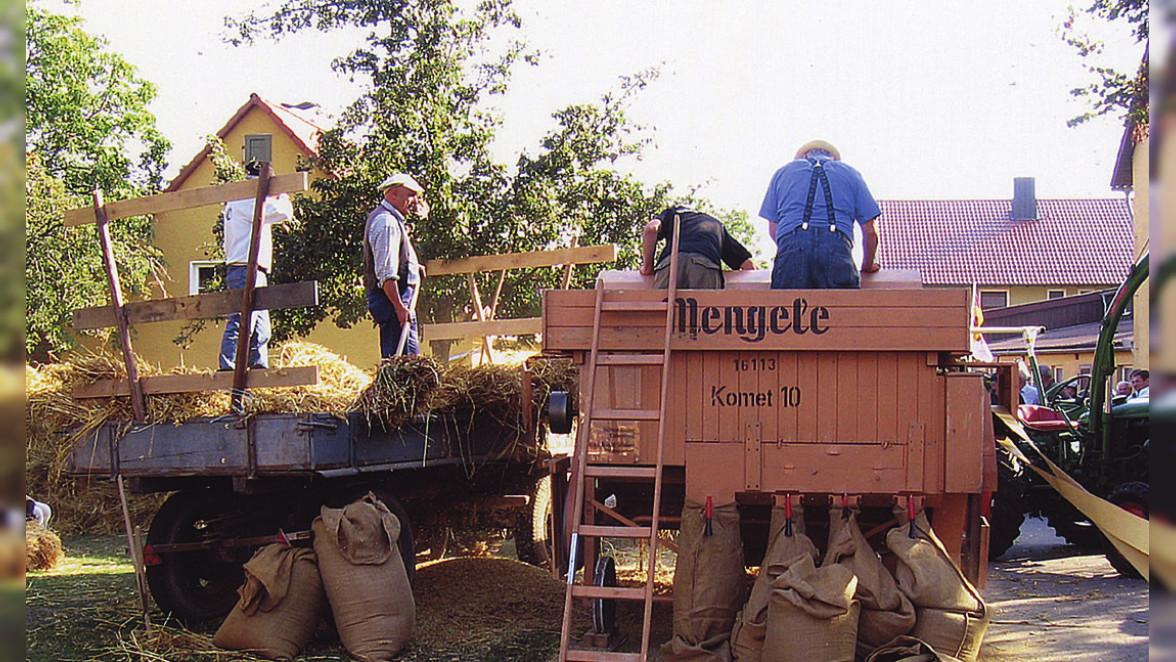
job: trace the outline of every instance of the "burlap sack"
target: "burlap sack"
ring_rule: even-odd
[[[760,573],[753,585],[748,601],[736,619],[731,638],[732,658],[738,662],[759,662],[762,657],[767,625],[767,614],[771,597],[773,580],[787,570],[792,563],[804,556],[815,561],[819,551],[805,533],[804,512],[802,507],[796,506],[794,510],[794,518],[792,536],[786,535],[786,511],[784,507],[773,508],[769,529],[769,542],[761,567]]]
[[[695,502],[687,502],[683,509],[673,590],[673,638],[662,647],[663,658],[672,662],[729,662],[731,656],[729,639],[736,615],[745,598],[746,584],[738,505],[733,503],[713,507],[712,535],[705,536],[705,507]]]
[[[938,653],[928,644],[916,638],[904,635],[896,638],[892,641],[882,646],[867,657],[865,662],[959,662],[956,658]]]
[[[840,564],[849,569],[858,579],[856,598],[862,603],[858,629],[857,659],[862,660],[875,649],[912,630],[915,624],[915,610],[913,604],[899,589],[894,578],[885,567],[862,533],[857,522],[858,508],[852,508],[847,511],[839,507],[830,508],[830,534],[828,548],[822,565]]]
[[[858,580],[847,567],[838,564],[817,568],[811,557],[801,556],[783,573],[773,581],[762,660],[766,662],[854,662],[860,605],[854,597]]]
[[[341,509],[323,507],[312,525],[315,551],[318,555],[321,577],[341,641],[351,655],[365,662],[382,662],[392,659],[412,637],[415,617],[415,604],[402,559],[397,547],[401,526],[397,518],[371,493],[365,497]]]
[[[212,643],[221,648],[248,652],[271,659],[288,660],[296,657],[310,641],[325,611],[326,598],[318,570],[315,553],[311,549],[287,547],[275,544],[260,548],[244,566],[245,582],[238,590],[240,599],[215,634]]]
[[[905,517],[900,516],[900,526],[887,533],[887,545],[897,558],[895,577],[900,589],[916,607],[916,623],[910,635],[925,642],[942,655],[948,655],[966,662],[975,661],[992,614],[976,589],[967,580],[933,532],[924,513],[920,512],[916,518],[916,537],[911,539]]]

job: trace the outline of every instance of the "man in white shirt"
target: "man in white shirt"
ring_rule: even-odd
[[[224,229],[224,249],[226,265],[226,284],[229,289],[245,289],[255,201],[253,197],[228,202],[223,209]],[[255,287],[264,287],[267,283],[267,276],[272,267],[272,226],[293,219],[293,207],[289,198],[285,193],[266,198],[262,215]],[[251,332],[247,367],[264,369],[268,367],[268,341],[270,337],[270,320],[268,310],[254,310],[251,317]],[[229,315],[223,334],[218,367],[222,370],[234,370],[240,322],[240,313]],[[252,160],[245,168],[251,180],[259,175],[260,164]]]
[[[1150,399],[1150,374],[1148,370],[1140,369],[1136,369],[1130,375],[1130,380],[1134,393],[1133,398],[1146,398]]]

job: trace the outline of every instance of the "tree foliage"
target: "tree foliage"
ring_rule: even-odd
[[[334,60],[335,70],[361,83],[362,93],[344,112],[338,126],[320,138],[318,166],[334,176],[316,180],[313,197],[300,198],[296,209],[300,224],[292,231],[275,232],[276,281],[318,280],[321,304],[318,308],[275,312],[276,335],[305,332],[327,316],[344,328],[366,317],[364,294],[360,285],[362,233],[367,213],[381,201],[376,185],[394,171],[410,172],[424,185],[431,210],[427,219],[414,219],[413,238],[422,259],[441,259],[566,247],[574,240],[580,244],[619,243],[621,266],[637,266],[640,226],[670,201],[668,184],[648,185],[621,171],[619,161],[639,154],[646,140],[625,113],[628,103],[656,74],[648,71],[620,80],[619,89],[602,95],[599,103],[571,105],[554,114],[555,126],[543,137],[534,155],[522,154],[512,168],[494,161],[489,150],[500,120],[490,106],[491,98],[507,89],[513,67],[534,57],[514,35],[521,23],[508,0],[484,0],[473,7],[451,0],[392,2],[385,0],[288,0],[270,15],[227,20],[235,43],[311,29],[369,28],[364,44]],[[504,284],[497,313],[503,317],[539,314],[540,289],[558,286],[559,274],[551,269],[517,272]],[[471,312],[465,278],[429,278],[418,305],[425,320],[444,321],[466,318]],[[582,287],[594,279],[600,267],[578,267],[574,283]],[[498,274],[478,275],[479,290],[493,292]]]
[[[47,12],[34,1],[29,3],[26,26],[25,102],[26,106],[26,150],[38,152],[45,171],[61,179],[70,193],[84,193],[100,188],[109,196],[124,197],[140,190],[158,188],[170,144],[156,128],[155,119],[147,107],[157,94],[154,86],[136,76],[135,68],[109,49],[105,39],[85,33],[81,18]]]
[[[93,225],[66,229],[61,220],[65,210],[90,204],[87,193],[99,188],[110,201],[157,191],[168,143],[156,129],[154,116],[146,109],[155,87],[136,77],[134,68],[108,49],[105,40],[85,34],[80,19],[44,11],[34,0],[28,7],[25,30],[27,53],[25,72],[26,129],[25,235],[25,349],[31,360],[43,361],[74,344],[68,328],[72,309],[108,303],[107,279]],[[151,245],[152,229],[146,218],[134,218],[110,222],[115,258],[125,296],[141,295],[162,264],[160,253]]]
[[[1123,72],[1102,63],[1101,58],[1105,45],[1078,27],[1080,13],[1072,8],[1061,30],[1062,37],[1084,60],[1084,65],[1093,80],[1085,85],[1072,89],[1070,94],[1087,100],[1091,106],[1088,111],[1070,120],[1067,124],[1074,126],[1095,118],[1114,113],[1121,115],[1125,124],[1148,123],[1149,67],[1147,53],[1149,38],[1149,3],[1145,0],[1093,0],[1083,13],[1090,15],[1110,23],[1126,24],[1136,42],[1145,44],[1142,62],[1134,72]]]

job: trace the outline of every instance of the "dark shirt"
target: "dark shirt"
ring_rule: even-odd
[[[670,256],[675,213],[681,216],[681,238],[679,244],[679,252],[700,254],[712,260],[715,264],[724,263],[734,270],[740,269],[743,263],[751,257],[751,253],[737,240],[730,236],[721,222],[710,215],[682,207],[666,209],[659,217],[661,224],[657,239],[665,239],[666,243],[658,260],[659,264]]]

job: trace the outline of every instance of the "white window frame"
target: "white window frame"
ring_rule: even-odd
[[[196,295],[204,293],[200,289],[200,270],[203,268],[214,268],[223,264],[223,261],[217,260],[194,260],[189,262],[189,274],[188,291],[189,295]]]
[[[1004,297],[1004,306],[992,307],[985,308],[982,304],[982,309],[987,310],[993,310],[999,308],[1008,307],[1010,305],[1010,291],[1006,289],[982,289],[978,291],[981,302],[983,302],[985,294],[1002,294]]]
[[[1063,289],[1048,289],[1047,292],[1047,299],[1052,300],[1060,298],[1064,298],[1066,295],[1066,291]]]

